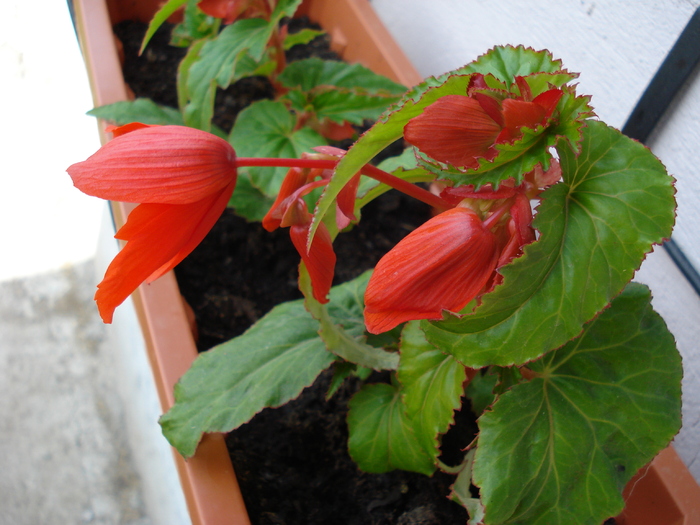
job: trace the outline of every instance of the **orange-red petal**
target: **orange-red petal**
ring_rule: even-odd
[[[380,260],[368,284],[365,296],[365,324],[370,333],[383,333],[406,321],[421,319],[441,319],[443,310],[458,312],[476,297],[489,280],[498,259],[498,243],[495,235],[484,227],[478,216],[469,209],[457,207],[437,215],[409,234]]]
[[[183,126],[155,126],[137,129],[114,138],[88,159],[70,166],[67,170],[77,188],[87,194],[111,200],[138,203],[153,203],[184,204],[197,202],[224,189],[236,178],[235,152],[228,142],[207,132]]]
[[[491,149],[501,130],[499,124],[492,119],[476,99],[458,95],[449,95],[441,98],[426,108],[423,113],[410,120],[403,130],[406,141],[436,160],[457,166],[478,167],[477,157],[489,158],[493,156]]]
[[[202,0],[198,3],[198,7],[206,14],[213,17],[223,19],[225,23],[230,24],[248,7],[250,0]]]
[[[105,277],[99,285],[95,297],[101,317],[106,324],[111,322],[115,308],[119,305],[144,281],[151,281],[170,270],[192,251],[203,239],[226,207],[235,186],[235,181],[231,181],[227,187],[194,203],[172,205],[159,203],[140,204],[129,215],[127,222],[117,233],[116,238],[128,241],[108,267]]]
[[[307,252],[307,243],[310,224],[310,219],[307,224],[293,224],[290,228],[290,236],[308,271],[311,279],[314,298],[322,304],[328,303],[328,294],[332,285],[336,258],[332,245],[332,241],[327,227],[321,222],[314,237],[309,250]]]

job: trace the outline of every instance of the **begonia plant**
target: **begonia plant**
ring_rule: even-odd
[[[88,114],[119,125],[135,122],[163,125],[183,125],[207,131],[230,141],[240,155],[296,157],[313,147],[353,138],[366,122],[374,122],[389,104],[398,101],[405,87],[361,65],[313,57],[292,61],[287,61],[285,52],[300,44],[306,44],[324,33],[309,28],[294,32],[288,31],[288,22],[303,0],[167,0],[154,16],[146,32],[141,49],[143,53],[156,31],[173,15],[182,11],[182,21],[171,30],[171,44],[188,49],[178,67],[176,81],[178,108],[172,108],[145,98],[118,102],[92,109]],[[284,168],[262,172],[256,167],[242,167],[239,171],[239,191],[232,196],[231,205],[241,217],[256,221],[261,220],[276,196],[286,172]],[[233,128],[224,130],[213,122],[216,93],[249,76],[264,78],[274,94],[273,98],[254,101],[235,116]]]
[[[575,77],[546,51],[498,46],[464,67],[413,87],[346,151],[323,146],[296,158],[242,158],[229,142],[205,131],[175,126],[129,126],[90,158],[67,169],[77,187],[88,194],[140,203],[116,236],[128,242],[109,268],[96,297],[103,319],[108,323],[116,306],[142,282],[153,280],[177,264],[201,240],[225,206],[242,167],[287,167],[280,191],[262,221],[267,230],[286,227],[300,255],[299,286],[306,298],[277,306],[242,335],[201,354],[176,387],[176,405],[160,419],[165,436],[186,458],[193,454],[204,432],[227,432],[245,423],[265,407],[277,407],[298,396],[322,371],[334,366],[337,384],[350,374],[368,378],[367,370],[384,370],[391,376],[389,382],[365,383],[349,404],[349,454],[367,473],[403,469],[431,476],[438,468],[456,475],[451,497],[468,509],[471,524],[599,524],[623,510],[622,490],[633,475],[667,445],[680,427],[681,359],[664,321],[651,309],[649,289],[630,281],[647,253],[670,236],[675,217],[674,181],[649,149],[595,118],[589,97],[576,93]],[[350,282],[331,288],[335,259],[333,244],[343,242],[342,232],[361,219],[362,206],[391,187],[431,204],[436,214],[404,238],[369,272]],[[446,465],[440,459],[441,441],[466,399],[478,417],[479,432],[460,465]],[[408,146],[402,157],[372,167],[370,160],[401,137]],[[324,191],[315,203],[308,200],[318,187]],[[431,192],[414,182],[432,182]]]

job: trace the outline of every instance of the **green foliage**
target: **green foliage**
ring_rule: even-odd
[[[194,452],[202,434],[206,432],[227,432],[248,421],[263,408],[279,406],[294,398],[336,359],[328,350],[318,332],[318,322],[305,310],[303,299],[278,305],[242,335],[199,355],[192,366],[182,377],[175,388],[175,405],[160,419],[163,433],[174,447],[185,457],[190,457]],[[339,324],[354,320],[355,325],[361,323],[361,312],[353,305],[358,299],[358,287],[363,290],[368,276],[362,276],[357,280],[331,289],[331,305],[328,309],[329,320]]]
[[[366,272],[355,279],[343,285],[344,294],[341,298],[337,296],[332,305],[328,308],[314,299],[309,274],[301,264],[300,273],[300,287],[306,298],[305,306],[310,313],[320,324],[319,335],[326,345],[327,349],[342,359],[368,369],[383,370],[393,370],[397,368],[399,359],[398,353],[388,352],[380,348],[372,346],[366,343],[367,339],[364,328],[363,310],[364,304],[363,297],[371,272]]]
[[[587,325],[580,336],[528,366],[536,374],[532,380],[516,385],[499,397],[494,406],[479,419],[479,434],[473,477],[479,488],[486,513],[485,524],[527,524],[531,523],[597,525],[624,508],[621,492],[628,480],[670,440],[680,427],[680,397],[681,361],[674,342],[663,321],[650,307],[650,292],[643,285],[631,284],[599,317]]]
[[[646,147],[599,122],[588,121],[578,156],[562,141],[558,146],[564,180],[545,191],[533,225],[541,233],[538,241],[525,247],[524,255],[500,270],[504,277],[503,284],[484,297],[481,306],[466,316],[433,323],[423,322],[427,337],[434,344],[450,352],[466,366],[479,367],[494,364],[505,366],[524,363],[560,346],[580,332],[583,325],[599,312],[622,290],[653,245],[670,236],[675,216],[674,187],[663,166]]]
[[[134,122],[140,122],[144,124],[155,125],[183,125],[182,115],[176,109],[166,106],[158,104],[147,98],[138,98],[132,101],[122,101],[106,105],[90,110],[87,114],[113,123],[120,126]]]
[[[307,127],[298,128],[296,116],[289,112],[284,104],[279,101],[264,100],[253,103],[239,114],[229,137],[229,141],[235,149],[239,157],[247,157],[298,158],[304,151],[309,151],[314,147],[325,144],[325,140],[315,131]],[[253,203],[248,203],[248,212],[238,205],[236,210],[251,221],[263,216],[269,208],[265,199],[275,199],[288,168],[245,168],[238,171],[242,177],[248,177],[251,186],[257,189],[260,195],[257,199],[265,208],[256,207]]]

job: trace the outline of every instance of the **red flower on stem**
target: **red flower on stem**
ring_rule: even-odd
[[[303,168],[293,167],[288,172],[283,182],[275,202],[263,219],[262,224],[267,231],[272,231],[281,226],[290,228],[290,237],[308,270],[311,278],[314,298],[322,304],[328,303],[328,296],[333,280],[336,256],[332,246],[331,234],[325,224],[320,224],[310,246],[307,245],[313,216],[309,211],[303,197],[314,189],[328,184],[333,170],[321,168]],[[359,177],[358,173],[341,192],[337,199],[336,222],[338,229],[342,229],[355,219],[354,212],[355,199]],[[344,155],[346,151],[326,146],[316,148],[317,154],[303,154],[302,159],[336,160]]]
[[[552,160],[552,166],[545,172],[539,167],[525,175],[523,184],[515,187],[512,180],[505,181],[495,191],[488,184],[478,190],[471,186],[447,188],[441,192],[441,198],[456,207],[437,215],[408,235],[380,260],[368,284],[365,296],[365,322],[367,330],[372,333],[383,333],[406,321],[424,319],[441,320],[444,311],[459,312],[471,301],[492,290],[504,278],[497,270],[522,254],[523,247],[537,239],[531,224],[533,219],[530,197],[536,197],[543,186],[554,184],[561,175],[559,164]],[[483,221],[480,214],[486,215]]]
[[[110,200],[139,203],[114,237],[128,242],[109,266],[95,296],[102,319],[107,323],[111,322],[114,310],[143,282],[151,282],[176,266],[202,241],[226,207],[236,183],[236,158],[234,150],[226,141],[203,131],[181,126],[149,126],[133,124],[116,130],[114,139],[85,161],[74,164],[67,170],[77,188],[87,194]]]
[[[404,238],[379,261],[368,284],[365,295],[365,323],[368,331],[375,334],[385,332],[406,321],[421,319],[441,319],[443,310],[456,312],[462,309],[481,291],[491,278],[499,257],[497,237],[487,228],[476,213],[469,208],[455,207],[432,218]]]
[[[448,95],[440,98],[406,124],[404,134],[406,141],[439,162],[470,169],[478,168],[478,158],[492,160],[497,156],[496,144],[511,143],[521,137],[523,127],[532,129],[546,124],[551,117],[563,93],[561,89],[553,88],[533,98],[524,77],[515,77],[521,95],[516,98],[504,98],[503,92],[488,89],[482,75],[478,74],[471,81],[467,95]]]
[[[224,23],[229,24],[234,22],[253,2],[253,0],[201,0],[198,4],[199,9],[206,14],[215,18],[223,19]]]

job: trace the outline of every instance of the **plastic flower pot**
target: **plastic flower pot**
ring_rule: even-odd
[[[194,360],[197,354],[187,308],[181,298],[174,274],[171,272],[150,285],[141,287],[132,295],[151,364],[162,409],[167,411],[173,404],[173,386]],[[392,39],[366,0],[306,0],[299,11],[323,26],[331,36],[334,49],[350,62],[358,62],[408,86],[418,83],[421,78]],[[115,23],[129,19],[148,22],[157,8],[160,0],[74,0],[76,25],[92,88],[95,107],[129,98],[121,71],[117,47],[111,28]],[[628,508],[616,519],[619,525],[688,525],[700,523],[700,489],[671,446],[631,480],[625,492]],[[229,523],[250,523],[222,435],[211,434],[202,441],[195,456],[186,462],[175,452],[175,458],[192,522],[198,524]],[[116,228],[123,224],[132,206],[121,203],[111,203]],[[99,123],[103,143],[106,139],[103,123]]]

